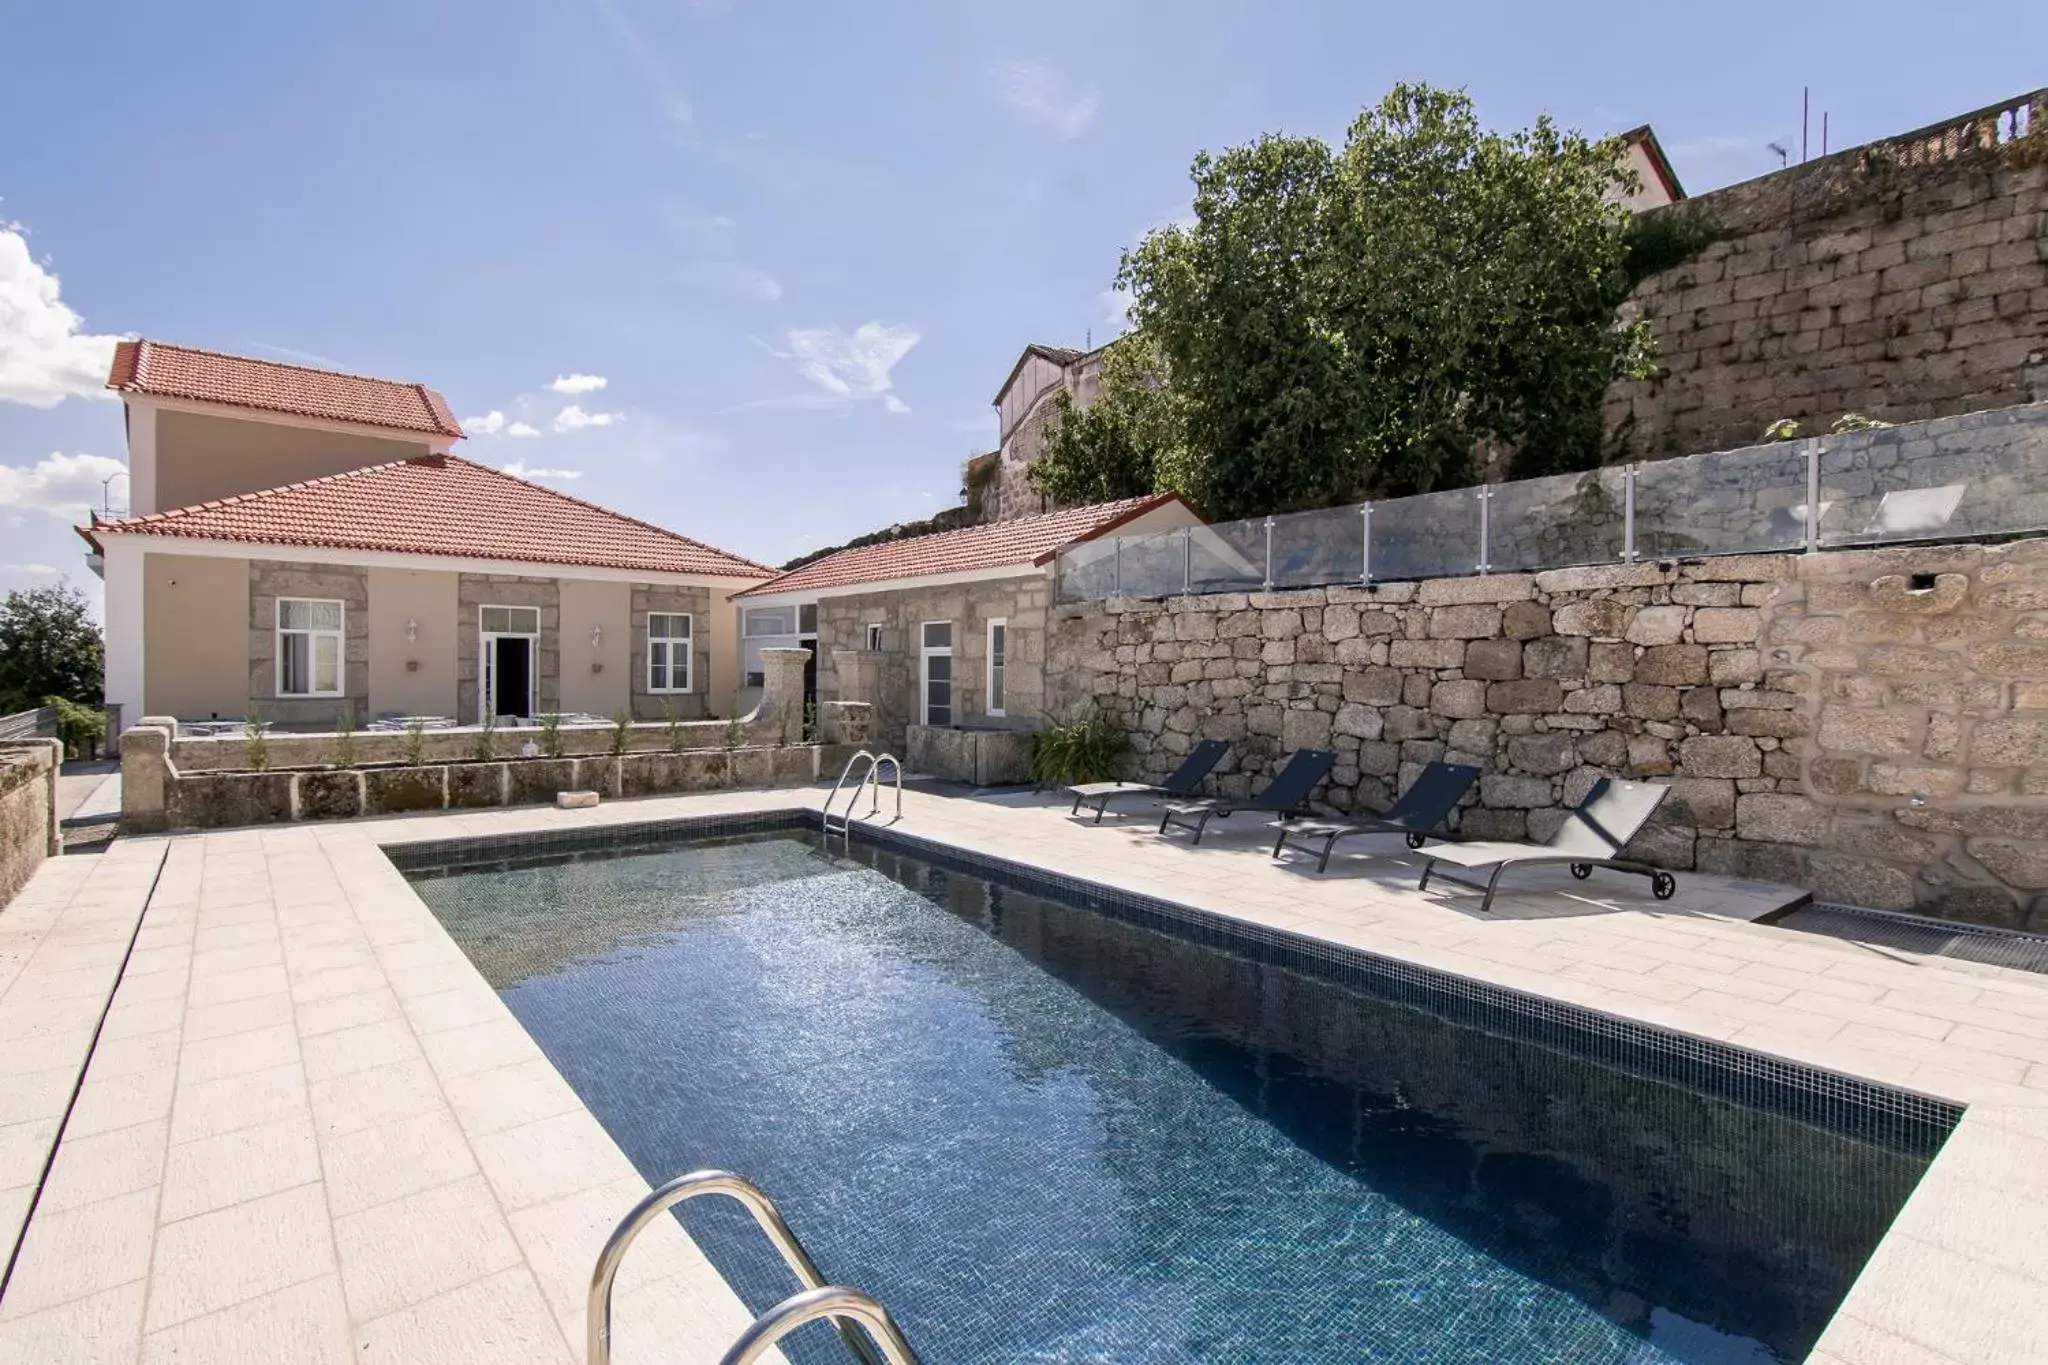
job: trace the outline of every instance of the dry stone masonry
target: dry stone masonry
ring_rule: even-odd
[[[1262,782],[1290,749],[1334,746],[1340,758],[1325,797],[1336,810],[1381,806],[1433,759],[1478,763],[1485,774],[1457,824],[1464,837],[1545,838],[1603,774],[1668,780],[1674,792],[1632,851],[1660,865],[1811,886],[1817,898],[2003,925],[2048,928],[2048,542],[1747,556],[1262,593],[1114,600],[1054,610],[1046,689],[1055,716],[1101,708],[1131,729],[1145,776],[1163,776],[1200,737],[1234,741],[1220,781],[1234,795]]]

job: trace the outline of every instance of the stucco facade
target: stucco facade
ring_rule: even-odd
[[[210,500],[253,492],[387,462],[424,456],[431,450],[426,438],[402,439],[393,433],[382,436],[338,428],[253,419],[250,415],[225,416],[174,409],[160,409],[153,412],[156,510],[182,507]]]
[[[717,631],[717,614],[731,615],[730,590],[703,583],[656,583],[524,573],[471,573],[440,569],[136,551],[131,572],[118,574],[126,604],[115,613],[135,626],[121,632],[119,667],[109,667],[133,692],[131,713],[234,721],[254,713],[282,729],[330,730],[345,710],[359,727],[382,715],[447,716],[469,725],[478,719],[480,611],[485,606],[533,607],[540,613],[534,654],[539,707],[610,717],[625,708],[639,721],[734,715],[733,661],[718,654],[737,645],[734,626]],[[279,693],[277,603],[281,597],[342,602],[341,694],[289,697]],[[648,612],[690,614],[694,647],[689,692],[651,692],[645,657]]]

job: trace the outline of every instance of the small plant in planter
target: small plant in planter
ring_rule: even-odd
[[[616,757],[623,756],[630,747],[632,719],[630,713],[622,707],[614,711],[612,719],[612,732],[610,744],[610,753]]]
[[[405,766],[418,768],[426,765],[426,727],[421,719],[413,719],[405,728],[401,757]]]
[[[559,712],[549,712],[542,717],[540,727],[540,738],[539,747],[542,754],[549,759],[560,759],[563,755],[563,743],[561,735],[561,722]]]
[[[245,720],[244,737],[244,757],[248,767],[254,771],[266,771],[269,765],[268,741],[259,712],[253,707]]]
[[[672,754],[681,752],[683,748],[683,737],[681,717],[672,699],[663,698],[664,736],[667,751]]]
[[[349,769],[356,766],[355,730],[353,705],[345,705],[337,715],[336,729],[330,757],[331,766],[338,769]]]
[[[1049,726],[1035,735],[1031,763],[1032,780],[1044,785],[1064,785],[1117,779],[1131,751],[1129,736],[1108,717],[1097,713],[1079,721]]]
[[[473,742],[470,757],[476,761],[489,761],[495,758],[495,717],[486,716]]]

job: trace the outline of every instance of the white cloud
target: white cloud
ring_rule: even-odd
[[[685,278],[696,285],[753,302],[774,303],[783,297],[783,288],[779,280],[769,272],[734,261],[703,261],[687,267],[684,273]]]
[[[0,563],[0,570],[28,575],[57,575],[63,571],[53,566],[40,563]]]
[[[1083,91],[1071,85],[1060,73],[1044,63],[1012,59],[995,64],[989,72],[997,97],[1028,123],[1049,129],[1063,138],[1077,137],[1091,122],[1099,106],[1099,95],[1092,89]]]
[[[894,394],[891,370],[921,339],[918,331],[870,320],[849,335],[837,328],[794,329],[786,333],[787,351],[772,351],[780,358],[794,362],[799,372],[821,389],[827,402],[848,402],[879,397],[888,411],[905,414],[910,407]]]
[[[558,433],[571,432],[593,427],[607,427],[623,420],[623,414],[611,412],[586,412],[581,406],[572,404],[561,409],[552,420],[552,429]]]
[[[52,407],[68,397],[107,397],[106,383],[117,336],[85,333],[81,317],[60,299],[60,280],[32,257],[21,227],[0,222],[0,399],[41,408]]]
[[[466,433],[475,436],[493,436],[499,434],[506,426],[506,417],[502,411],[494,409],[481,416],[471,417],[462,419],[460,424]]]
[[[602,390],[608,385],[608,379],[603,376],[578,372],[559,376],[547,386],[555,393],[571,396]]]
[[[573,480],[582,477],[583,471],[577,470],[527,466],[524,461],[515,461],[500,467],[501,472],[528,481],[535,481],[544,479]]]
[[[536,428],[523,421],[513,421],[505,429],[505,434],[510,437],[517,438],[528,438],[541,436],[541,432]]]
[[[0,465],[0,506],[37,511],[77,523],[101,506],[108,479],[117,474],[126,477],[126,464],[119,459],[91,454],[66,454],[59,452],[48,455],[32,466]]]

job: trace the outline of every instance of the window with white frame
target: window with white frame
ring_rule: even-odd
[[[987,628],[987,651],[986,710],[988,715],[999,717],[1006,716],[1007,621],[1003,617],[989,620]]]
[[[338,600],[279,598],[276,605],[277,696],[338,696],[343,694],[343,650],[344,604]]]
[[[950,726],[952,722],[952,624],[948,622],[927,622],[922,625],[921,646],[922,669],[921,674],[923,723],[930,726]]]
[[[648,691],[654,693],[679,693],[691,691],[692,647],[692,615],[679,613],[649,613],[647,629]]]
[[[865,649],[870,652],[879,652],[883,649],[884,625],[880,623],[870,623],[865,626]]]

